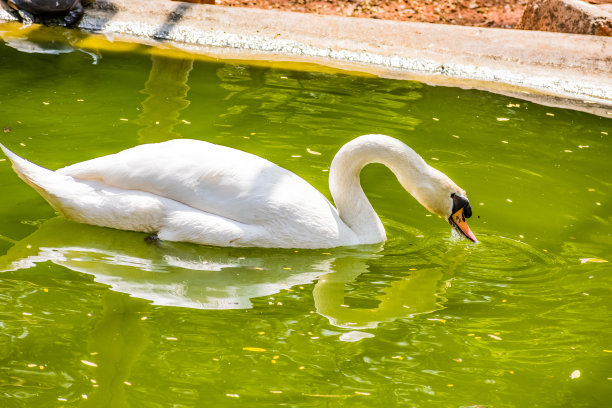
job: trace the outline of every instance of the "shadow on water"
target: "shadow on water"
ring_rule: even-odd
[[[189,74],[193,67],[194,58],[173,58],[152,54],[151,58],[152,66],[144,88],[141,92],[148,96],[142,103],[142,110],[136,122],[143,127],[138,130],[139,143],[154,143],[180,137],[181,135],[174,132],[174,127],[180,123],[180,112],[188,107],[190,103],[187,98],[187,94],[190,88],[187,84]]]
[[[143,312],[147,312],[150,307],[144,302],[121,295],[115,292],[108,292],[104,295],[102,316],[90,332],[88,338],[88,351],[95,363],[88,360],[83,364],[91,366],[95,374],[95,389],[80,406],[89,408],[100,407],[126,408],[131,406],[127,399],[126,386],[131,385],[128,381],[133,367],[150,342],[150,334],[145,323],[142,319]]]

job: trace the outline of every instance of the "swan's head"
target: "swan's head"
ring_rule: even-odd
[[[451,197],[453,201],[453,205],[450,216],[448,220],[450,224],[467,238],[474,242],[478,242],[475,236],[470,229],[466,221],[466,218],[470,218],[472,214],[472,210],[468,199],[464,196],[453,193]]]
[[[474,242],[478,241],[465,220],[472,216],[472,209],[468,199],[464,190],[460,188],[449,178],[439,171],[429,167],[428,176],[421,177],[422,182],[416,186],[412,186],[412,194],[427,210],[445,219],[459,232],[464,236]]]

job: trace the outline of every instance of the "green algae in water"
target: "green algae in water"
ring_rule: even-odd
[[[58,217],[38,194],[15,176],[6,160],[0,162],[1,214],[0,245],[0,400],[5,407],[239,406],[360,407],[397,406],[436,407],[604,407],[612,398],[612,339],[610,291],[612,251],[611,119],[473,90],[428,86],[420,83],[185,58],[49,46],[62,52],[43,53],[16,43],[0,46],[0,128],[7,128],[0,141],[24,157],[52,169],[145,143],[180,137],[206,140],[258,154],[300,175],[328,196],[327,173],[332,157],[343,143],[363,133],[383,133],[401,139],[467,190],[475,213],[469,224],[482,243],[477,245],[452,240],[448,224],[430,215],[403,190],[388,170],[375,164],[364,169],[362,184],[386,227],[389,241],[380,246],[310,251],[216,248],[175,243],[145,244],[143,234],[86,226]]]

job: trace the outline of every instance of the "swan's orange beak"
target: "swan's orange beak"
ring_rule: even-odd
[[[464,212],[465,207],[462,207],[457,211],[449,217],[449,222],[467,238],[476,243],[477,239],[473,233],[468,226]]]

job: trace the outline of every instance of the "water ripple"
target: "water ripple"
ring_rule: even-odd
[[[565,269],[565,263],[560,257],[533,247],[525,243],[505,237],[479,234],[480,245],[470,245],[466,250],[469,255],[469,260],[459,268],[457,275],[461,277],[477,281],[501,284],[529,284],[549,282],[558,278],[561,271]]]

